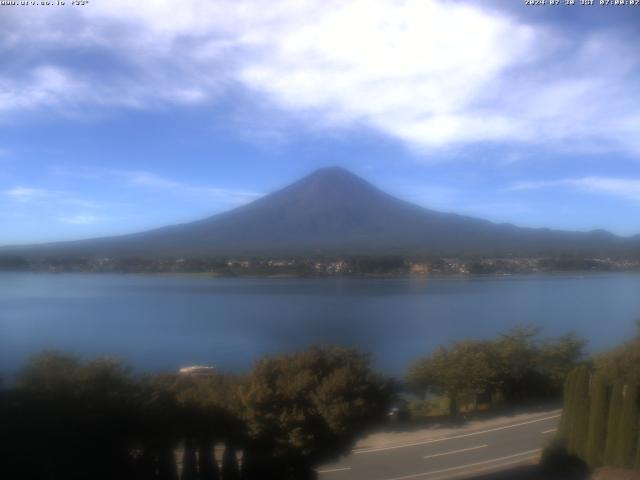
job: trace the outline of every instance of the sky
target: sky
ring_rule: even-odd
[[[526,226],[584,230],[603,228],[622,235],[640,234],[640,5],[564,5],[525,5],[524,1],[348,0],[261,0],[156,1],[94,0],[79,6],[68,0],[62,5],[0,5],[0,245],[44,242],[125,233],[198,219],[245,204],[324,166],[342,165],[391,194],[423,206]]]

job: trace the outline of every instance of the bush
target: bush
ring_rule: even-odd
[[[555,475],[560,476],[564,479],[574,478],[577,479],[585,478],[589,474],[589,469],[585,462],[577,456],[569,453],[565,442],[560,439],[554,439],[543,451],[540,464],[544,473],[550,476]]]
[[[268,449],[269,457],[281,459],[286,463],[297,462],[302,466],[313,466],[345,452],[351,447],[357,435],[374,422],[383,420],[392,397],[387,382],[372,372],[368,356],[354,349],[330,348],[312,348],[305,351],[263,359],[256,364],[241,394],[244,418],[251,438]]]

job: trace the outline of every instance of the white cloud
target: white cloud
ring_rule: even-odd
[[[600,31],[571,36],[484,8],[453,2],[430,0],[327,1],[315,0],[287,0],[270,2],[268,10],[260,0],[183,1],[179,6],[168,0],[147,1],[132,9],[126,0],[115,0],[80,9],[61,8],[45,14],[37,9],[10,11],[1,42],[14,52],[30,49],[32,61],[24,71],[0,74],[0,118],[12,111],[48,107],[75,112],[106,107],[151,108],[164,105],[210,103],[239,86],[257,94],[275,109],[302,120],[309,129],[368,127],[422,150],[486,142],[512,142],[575,150],[640,153],[640,137],[636,132],[640,117],[640,59],[630,42],[616,33]],[[107,67],[79,61],[53,66],[50,52],[98,53]]]
[[[26,187],[22,186],[16,186],[3,192],[5,195],[14,200],[22,202],[27,202],[35,200],[39,200],[53,196],[51,192],[43,189]]]
[[[60,177],[76,178],[95,181],[108,181],[133,188],[142,188],[185,197],[209,198],[228,206],[233,206],[248,202],[261,196],[261,193],[242,189],[224,188],[201,185],[171,179],[146,170],[134,170],[112,169],[97,167],[84,167],[69,169],[62,166],[56,166],[49,171],[54,175]],[[82,200],[76,199],[75,205],[83,206]],[[84,206],[91,206],[91,202],[85,202]]]
[[[52,190],[40,188],[28,187],[19,185],[3,191],[2,194],[12,200],[20,202],[41,202],[46,201],[50,203],[56,203],[94,209],[101,208],[101,205],[95,202],[81,198],[67,191]]]
[[[113,175],[122,179],[130,185],[162,190],[168,191],[173,194],[193,196],[204,196],[214,198],[218,200],[232,204],[236,204],[245,203],[258,197],[262,194],[256,192],[243,190],[194,185],[169,179],[151,172],[138,170],[134,171],[120,170],[106,170],[107,174]]]
[[[87,225],[94,224],[98,219],[97,217],[92,215],[86,214],[75,214],[77,215],[59,217],[59,221],[66,224],[79,225]]]
[[[636,201],[640,201],[640,179],[631,179],[600,177],[595,177],[590,177],[574,178],[546,181],[518,182],[511,186],[509,190],[534,190],[548,188],[567,187],[590,192],[610,195],[622,198]]]

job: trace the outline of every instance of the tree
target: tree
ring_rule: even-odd
[[[583,351],[587,341],[575,333],[569,333],[569,334],[544,342],[540,350],[540,368],[549,384],[550,390],[559,392],[562,388],[564,382],[569,372],[578,366],[583,356]]]
[[[493,351],[496,373],[496,387],[500,389],[507,401],[514,402],[522,401],[531,397],[532,388],[539,384],[539,378],[540,349],[534,340],[539,334],[539,329],[528,326],[517,326],[501,336],[493,344]]]
[[[77,385],[76,381],[82,364],[76,356],[52,351],[45,351],[30,358],[18,379],[18,386],[23,389],[44,394],[71,395]]]
[[[585,458],[589,426],[589,387],[590,373],[587,367],[578,367],[575,380],[573,384],[572,402],[569,408],[573,409],[568,446],[569,452],[581,458]]]
[[[41,442],[47,447],[40,450],[38,461],[52,477],[105,479],[114,477],[131,467],[131,458],[127,440],[131,438],[135,421],[134,409],[135,385],[128,371],[119,361],[111,359],[99,359],[83,364],[75,357],[54,352],[47,352],[33,356],[18,379],[18,392],[25,410],[22,418],[18,417],[16,421],[30,437],[23,440],[28,443]]]
[[[490,389],[494,375],[490,359],[487,342],[469,341],[456,342],[450,349],[440,347],[434,351],[430,357],[420,359],[411,366],[407,375],[407,382],[412,390],[424,396],[428,392],[437,392],[446,394],[449,400],[451,415],[457,415],[460,403],[465,400],[470,400],[477,404],[477,397]]]
[[[436,352],[429,357],[421,358],[413,362],[408,369],[405,380],[407,386],[410,391],[424,399],[430,392],[437,391],[440,383],[439,376],[440,373],[438,368],[442,366],[434,359],[441,355],[445,355],[440,348]]]
[[[559,428],[559,437],[566,445],[571,435],[571,428],[573,424],[573,419],[572,419],[574,411],[572,407],[575,381],[577,372],[573,369],[568,375],[565,381],[563,391],[563,408]]]
[[[604,465],[604,452],[606,440],[606,435],[608,407],[608,394],[609,386],[606,376],[601,372],[596,372],[592,378],[591,391],[591,398],[589,416],[589,424],[587,445],[586,458],[587,462],[592,469]]]
[[[638,440],[638,385],[634,383],[628,383],[625,387],[623,393],[624,398],[622,408],[617,434],[617,454],[615,457],[615,462],[619,467],[633,468],[635,459],[636,447]]]
[[[609,409],[609,414],[607,428],[607,439],[605,447],[605,454],[604,459],[605,465],[615,465],[618,448],[618,436],[623,400],[623,383],[619,381],[616,381],[613,386],[612,394]]]
[[[256,364],[241,394],[245,422],[255,447],[269,457],[300,469],[308,468],[348,451],[359,433],[373,422],[384,417],[390,398],[390,393],[385,381],[371,371],[369,357],[354,349],[312,347],[305,351],[263,359]]]
[[[640,321],[638,321],[638,329],[635,337],[621,346],[610,352],[600,355],[595,358],[595,368],[602,371],[611,379],[615,379],[640,384]]]
[[[579,364],[583,355],[584,341],[574,333],[544,342],[538,339],[539,329],[518,325],[494,341],[468,341],[456,342],[450,348],[438,347],[430,356],[419,359],[411,365],[407,372],[406,383],[410,390],[423,397],[429,393],[445,393],[450,401],[450,412],[456,414],[459,401],[465,398],[476,401],[483,396],[491,402],[496,394],[512,403],[528,401],[538,398],[555,398],[559,396],[568,373]]]

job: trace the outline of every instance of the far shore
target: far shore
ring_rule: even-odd
[[[308,280],[319,279],[402,280],[456,280],[516,278],[549,276],[564,277],[591,277],[607,275],[633,275],[640,274],[638,270],[603,271],[583,270],[532,271],[528,272],[504,273],[437,273],[417,275],[413,274],[355,274],[325,275],[319,274],[315,275],[285,274],[229,274],[214,272],[160,272],[138,271],[93,271],[63,270],[59,271],[37,270],[0,270],[0,274],[24,274],[49,275],[113,275],[159,277],[195,278],[214,279],[259,279],[276,280],[293,279]]]

